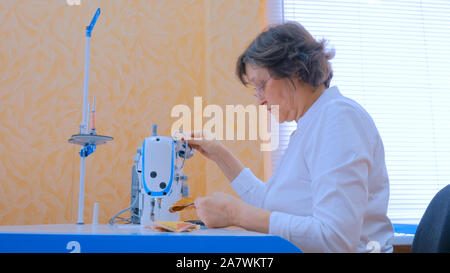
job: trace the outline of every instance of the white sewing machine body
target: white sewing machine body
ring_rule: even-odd
[[[159,220],[168,221],[179,221],[179,213],[169,213],[169,207],[180,199],[189,195],[188,186],[183,183],[187,180],[187,176],[183,174],[184,161],[193,156],[193,150],[183,142],[170,137],[157,136],[154,129],[154,135],[144,139],[142,147],[137,149],[137,153],[134,160],[135,164],[132,171],[131,206],[132,222],[135,224],[147,225],[153,221]]]

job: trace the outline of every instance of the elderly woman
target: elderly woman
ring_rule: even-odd
[[[389,192],[389,181],[385,163],[383,143],[379,133],[370,115],[356,102],[342,95],[336,86],[329,87],[333,74],[329,61],[335,54],[326,51],[324,41],[317,41],[298,23],[286,23],[269,28],[257,36],[237,61],[237,75],[243,84],[254,86],[259,105],[267,104],[269,110],[274,105],[279,105],[279,122],[296,121],[298,126],[291,136],[288,147],[269,181],[265,183],[260,180],[247,168],[218,140],[203,138],[200,132],[193,133],[189,144],[218,165],[242,200],[228,194],[218,193],[196,199],[195,203],[199,218],[209,227],[238,226],[248,230],[278,235],[292,242],[305,252],[366,252],[370,251],[393,252],[389,240],[393,235],[393,227],[387,215]]]

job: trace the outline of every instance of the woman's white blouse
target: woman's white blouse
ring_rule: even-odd
[[[371,251],[392,252],[392,246],[388,243],[393,235],[393,227],[387,215],[389,195],[389,181],[385,161],[384,147],[378,131],[370,115],[356,102],[341,95],[337,87],[331,87],[325,91],[298,121],[296,130],[291,135],[289,144],[275,171],[267,183],[260,180],[247,168],[243,169],[239,175],[230,184],[246,203],[271,211],[269,233],[278,235],[292,242],[305,252],[367,252]]]

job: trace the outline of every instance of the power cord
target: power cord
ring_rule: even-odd
[[[122,210],[117,213],[109,220],[109,224],[112,225],[116,224],[117,223],[124,222],[125,220],[126,224],[131,224],[132,222],[132,218],[123,218],[118,216],[123,213],[124,213],[129,210],[135,206],[138,199],[138,195],[136,195],[131,205],[127,208]],[[119,220],[116,220],[117,219]]]

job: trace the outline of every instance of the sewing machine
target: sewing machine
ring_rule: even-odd
[[[156,220],[169,221],[179,221],[179,213],[169,213],[169,207],[183,197],[189,196],[189,186],[183,183],[187,181],[187,177],[183,172],[185,160],[193,156],[193,150],[180,139],[172,137],[159,136],[157,133],[157,125],[153,125],[153,129],[152,136],[144,139],[142,147],[137,148],[137,153],[134,158],[134,166],[132,166],[130,207],[118,213],[110,220],[110,224],[114,224],[118,215],[130,209],[131,217],[125,220],[129,223],[147,225]]]

